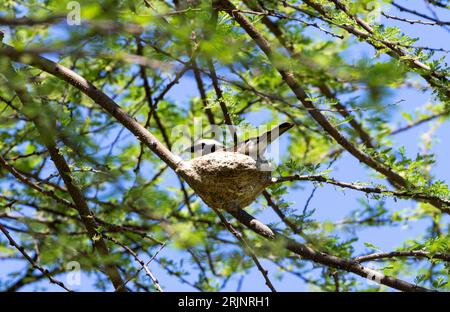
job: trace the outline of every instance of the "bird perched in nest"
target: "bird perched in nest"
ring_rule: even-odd
[[[263,156],[268,146],[272,143],[281,135],[293,127],[291,123],[285,122],[259,136],[238,142],[230,147],[226,147],[216,140],[206,139],[201,139],[186,150],[194,153],[195,157],[184,163],[178,170],[184,173],[189,184],[208,206],[218,210],[226,210],[239,220],[257,232],[269,237],[275,237],[274,232],[266,225],[242,209],[252,203],[270,183],[271,179],[272,169],[269,162],[265,160]]]
[[[247,140],[239,142],[231,147],[226,147],[216,140],[210,139],[200,139],[187,149],[196,156],[202,156],[219,151],[230,152],[235,152],[247,155],[257,160],[264,160],[263,156],[268,146],[284,133],[293,127],[295,125],[289,122],[285,122],[259,136],[247,139]]]

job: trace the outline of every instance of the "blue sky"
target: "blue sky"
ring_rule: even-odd
[[[327,221],[336,222],[344,218],[351,211],[359,207],[358,199],[362,197],[361,193],[349,190],[344,191],[328,185],[317,190],[310,204],[311,209],[317,209],[313,217],[320,221]],[[357,232],[359,239],[354,245],[357,253],[363,253],[367,250],[363,243],[369,242],[385,251],[394,249],[407,239],[417,237],[430,223],[422,221],[413,221],[403,227],[380,227],[361,230]],[[412,25],[383,19],[387,24],[400,26],[402,30],[410,36],[419,38],[416,45],[450,49],[450,33],[440,28],[418,25]],[[450,146],[449,142],[450,124],[446,122],[440,126],[435,135],[437,141],[431,151],[436,154],[436,166],[432,173],[439,180],[450,181]],[[427,103],[431,98],[430,93],[421,93],[415,90],[403,88],[394,91],[387,100],[392,103],[403,100],[393,112],[394,116],[394,124],[404,125],[406,121],[399,112],[405,110],[411,112]],[[357,160],[346,153],[335,165],[331,175],[339,180],[348,182],[363,181],[368,181],[372,179],[370,171],[361,166]],[[404,146],[409,156],[413,156],[420,151],[420,135],[429,130],[430,124],[424,124],[414,129],[398,135],[394,139],[396,147]],[[274,278],[278,268],[263,259],[262,264],[269,271],[276,289],[280,291],[303,291],[310,290],[309,286],[289,274],[284,274],[284,278],[280,281]],[[189,102],[190,98],[199,96],[192,76],[188,76],[169,93],[168,97],[184,107]],[[194,291],[192,287],[182,284],[178,279],[167,274],[157,263],[153,262],[149,267],[157,277],[166,291]],[[245,275],[242,284],[242,291],[264,291],[268,290],[259,271],[255,269]],[[312,184],[302,183],[303,188],[292,192],[284,199],[293,203],[292,208],[302,210],[306,200],[312,189]],[[373,49],[362,43],[347,56],[351,60],[352,56],[356,61],[363,55],[369,58],[373,57]],[[23,267],[23,262],[15,261],[0,261],[0,277],[3,277],[13,270]],[[249,113],[246,120],[256,126],[267,123],[271,120],[263,114]],[[414,206],[414,202],[403,200],[396,201],[386,200],[388,208],[396,210]],[[23,288],[22,291],[33,290],[43,286],[49,290],[60,291],[58,287],[50,285],[46,280]],[[83,273],[81,286],[75,289],[88,291],[96,289],[92,286],[93,279]],[[397,1],[402,4],[408,4],[411,9],[428,12],[422,1],[404,1]],[[180,259],[180,253],[169,246],[163,250],[162,254],[168,258]],[[273,222],[274,214],[269,211],[264,211],[260,216],[263,222]],[[225,290],[235,291],[238,283],[238,279],[230,281]],[[164,185],[171,185],[176,182],[172,173],[168,173]],[[450,20],[450,14],[441,14],[442,20]],[[394,9],[390,13],[396,15],[404,15]],[[341,232],[343,238],[351,234]],[[58,275],[59,279],[64,280],[64,275]],[[449,217],[442,220],[448,223]],[[281,145],[285,146],[287,137]],[[447,54],[446,60],[450,61]],[[123,135],[128,138],[128,133]],[[445,55],[439,52],[439,56]]]

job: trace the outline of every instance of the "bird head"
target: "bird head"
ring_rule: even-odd
[[[188,147],[185,151],[188,152],[188,151],[194,154],[194,157],[198,157],[202,156],[224,149],[223,145],[217,141],[212,139],[200,139],[195,142],[192,146]]]

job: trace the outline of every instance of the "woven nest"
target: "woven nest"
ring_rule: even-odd
[[[232,210],[245,207],[251,204],[256,198],[268,185],[271,179],[271,171],[261,171],[261,165],[252,158],[244,154],[229,152],[217,152],[186,161],[180,168],[189,184],[203,200],[209,206],[216,209]]]

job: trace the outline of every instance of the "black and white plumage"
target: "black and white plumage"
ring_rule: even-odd
[[[203,156],[218,151],[235,152],[247,155],[255,159],[263,159],[263,156],[268,146],[284,133],[294,126],[292,123],[285,122],[262,134],[262,135],[239,142],[235,145],[230,147],[226,147],[216,140],[208,139],[202,139],[195,142],[189,149],[196,156],[194,157]]]
[[[216,140],[210,139],[201,139],[197,141],[192,146],[187,149],[188,150],[192,153],[193,153],[195,157],[203,156],[220,150],[224,150],[225,148],[223,145]]]

